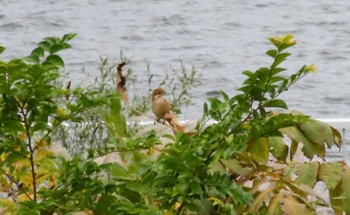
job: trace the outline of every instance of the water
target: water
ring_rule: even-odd
[[[316,117],[350,117],[350,59],[350,1],[346,0],[330,1],[326,0],[294,1],[282,0],[278,1],[266,0],[245,1],[241,0],[179,0],[175,1],[147,0],[102,0],[42,1],[0,0],[0,43],[8,49],[0,56],[5,59],[26,56],[44,36],[61,36],[66,33],[75,32],[79,35],[72,41],[74,48],[63,53],[67,69],[71,74],[73,82],[87,82],[92,78],[81,72],[83,67],[90,76],[96,76],[100,56],[106,56],[112,59],[117,59],[122,48],[124,55],[131,58],[132,62],[129,66],[139,75],[141,82],[145,80],[146,67],[145,58],[151,63],[151,72],[157,75],[158,80],[163,79],[165,70],[170,70],[170,65],[177,67],[181,58],[187,66],[193,64],[202,75],[202,85],[193,92],[195,96],[195,105],[185,110],[185,118],[195,118],[200,116],[202,104],[212,91],[223,90],[233,94],[243,80],[241,73],[244,69],[254,70],[261,66],[268,66],[271,60],[263,53],[271,47],[266,37],[291,33],[300,41],[297,47],[290,49],[293,54],[284,66],[294,71],[304,64],[316,63],[319,69],[317,74],[308,76],[283,96],[291,109],[296,109]]]

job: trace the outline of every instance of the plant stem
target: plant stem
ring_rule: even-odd
[[[28,143],[28,147],[30,154],[29,161],[30,159],[31,171],[33,187],[33,195],[34,195],[33,199],[36,203],[37,199],[37,195],[36,190],[37,190],[36,181],[36,176],[34,158],[34,153],[35,149],[32,145],[32,141],[30,131],[30,126],[27,120],[27,114],[23,108],[21,106],[20,110],[23,117],[23,122],[25,127],[27,138]]]

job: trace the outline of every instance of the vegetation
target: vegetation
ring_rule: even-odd
[[[343,162],[324,162],[326,147],[341,146],[342,140],[338,131],[328,125],[297,112],[289,112],[286,103],[278,97],[306,75],[315,71],[315,65],[302,66],[300,70],[287,77],[282,73],[287,70],[279,66],[291,54],[285,51],[296,43],[291,35],[269,38],[274,48],[265,53],[273,59],[271,65],[242,73],[247,77],[237,95],[231,97],[222,91],[222,99],[212,98],[204,105],[203,114],[194,131],[160,135],[154,130],[141,132],[132,125],[128,125],[126,116],[140,107],[122,103],[122,95],[111,85],[115,68],[109,66],[110,73],[102,73],[99,84],[91,87],[64,87],[60,80],[64,62],[57,53],[70,47],[69,42],[76,35],[68,34],[60,38],[53,37],[45,38],[26,58],[0,62],[0,193],[0,214],[122,214],[316,214],[321,207],[331,208],[335,214],[350,213],[350,168]],[[319,183],[325,184],[330,200],[326,200],[313,189]],[[195,69],[190,74],[182,73],[187,79],[179,79],[183,85],[193,86]],[[63,156],[54,148],[61,144],[75,151]],[[100,157],[112,155],[117,157],[112,161],[97,162]],[[63,130],[71,125],[80,126],[85,132],[79,134],[79,129]],[[180,99],[186,98],[186,87],[180,90]],[[5,48],[0,46],[0,54]]]

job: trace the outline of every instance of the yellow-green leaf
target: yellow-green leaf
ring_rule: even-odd
[[[10,200],[11,199],[0,199],[0,211],[4,213],[5,214],[12,214],[15,208],[15,202]]]
[[[320,180],[324,181],[328,189],[332,190],[335,189],[338,184],[342,178],[343,171],[342,164],[339,162],[335,162],[337,163],[323,163],[322,165],[321,163],[319,176]]]
[[[350,171],[349,167],[345,166],[344,165],[345,171],[344,169],[343,176],[341,182],[337,184],[337,186],[333,189],[329,190],[330,200],[333,209],[335,214],[338,215],[346,214],[350,214],[350,203],[349,205],[350,199]]]
[[[350,169],[348,168],[347,168],[343,176],[342,185],[343,194],[342,195],[344,204],[344,210],[346,214],[350,214]]]
[[[329,191],[330,202],[333,209],[335,215],[342,215],[343,207],[343,199],[341,198],[342,192],[343,194],[341,183],[339,183],[334,189],[330,190]]]
[[[42,162],[42,160],[49,157],[53,157],[54,153],[51,151],[45,148],[41,148],[37,150],[35,154],[34,161],[34,162],[38,164]]]
[[[302,150],[307,158],[311,159],[316,155],[317,155],[322,158],[326,157],[325,156],[325,146],[323,145],[316,144],[314,143],[304,135],[302,131],[295,127],[287,127],[289,128],[284,128],[280,129],[280,131],[288,136],[288,137],[296,142],[304,144]]]
[[[300,127],[301,130],[305,136],[306,137],[313,143],[314,143],[318,145],[323,145],[326,143],[328,147],[331,147],[333,143],[333,133],[331,127],[327,124],[318,120],[316,120],[312,119],[301,124]]]
[[[226,168],[227,168],[231,171],[235,173],[243,176],[247,176],[251,174],[254,171],[250,168],[246,167],[242,167],[237,160],[233,159],[229,160],[223,160],[223,159],[219,161],[224,164]]]
[[[292,139],[291,143],[290,152],[290,160],[292,161],[294,159],[294,155],[296,154],[298,147],[299,143],[293,139]]]
[[[313,162],[309,163],[305,163],[301,165],[299,169],[298,176],[296,179],[296,181],[298,184],[302,184],[306,185],[310,187],[314,187],[314,186],[317,181],[318,172],[319,168],[319,163],[317,162]]]
[[[275,158],[279,160],[286,161],[286,159],[288,155],[288,147],[284,142],[282,137],[270,137],[268,138],[270,150],[272,154]]]
[[[254,199],[254,202],[251,208],[256,214],[259,211],[260,207],[264,206],[263,205],[264,201],[270,200],[271,197],[270,197],[273,192],[275,188],[275,187],[273,184],[266,189],[258,194]]]
[[[309,210],[307,209],[306,205],[299,203],[290,195],[288,195],[284,198],[284,202],[283,207],[285,213],[283,214],[298,215],[303,215],[314,214]]]
[[[255,160],[259,162],[267,162],[269,157],[269,148],[268,139],[266,138],[258,138],[258,139],[250,143],[248,150],[253,158]]]
[[[278,215],[283,214],[283,212],[281,206],[282,195],[283,194],[279,193],[275,195],[269,203],[267,210],[266,215]]]
[[[218,206],[223,206],[224,204],[221,200],[215,197],[210,197],[209,200],[211,200],[213,202],[213,206],[220,205]]]
[[[4,152],[2,152],[0,156],[0,161],[3,162],[6,160],[6,153]]]
[[[337,146],[339,149],[342,145],[342,137],[339,131],[336,129],[332,127],[331,128],[333,133],[334,141],[334,142]]]
[[[270,100],[266,103],[264,105],[265,107],[269,107],[278,108],[288,109],[288,107],[286,103],[283,100],[277,99],[273,100]]]

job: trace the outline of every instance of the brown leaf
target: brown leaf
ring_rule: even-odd
[[[297,201],[295,198],[290,195],[287,195],[284,199],[283,204],[283,208],[285,212],[286,215],[298,215],[302,214],[303,215],[312,214],[305,205],[298,202]]]
[[[122,74],[122,70],[123,66],[127,63],[123,62],[120,64],[118,64],[117,69],[117,75],[116,79],[117,89],[118,94],[120,95],[122,100],[123,100],[125,104],[128,104],[128,98],[126,94],[126,89],[125,85],[126,83],[126,79]]]
[[[263,191],[262,191],[254,198],[254,202],[252,206],[251,205],[252,210],[257,214],[260,209],[260,208],[264,206],[265,201],[270,201],[271,197],[272,194],[273,196],[273,192],[275,188],[275,185],[273,184],[271,184],[268,188]]]
[[[277,215],[282,214],[281,202],[283,195],[284,194],[278,193],[274,195],[274,196],[269,203],[268,208],[266,214],[267,215]]]
[[[68,81],[68,82],[65,89],[65,96],[66,100],[69,100],[70,93],[71,81]]]

